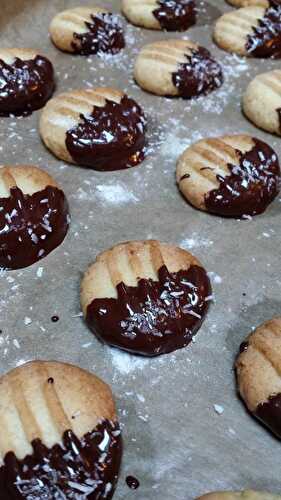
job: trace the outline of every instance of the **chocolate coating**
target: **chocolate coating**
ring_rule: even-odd
[[[269,397],[268,401],[259,405],[258,406],[255,412],[256,417],[262,421],[280,440],[281,438],[281,394],[277,394]]]
[[[65,432],[62,439],[63,445],[57,444],[48,449],[38,438],[32,442],[33,453],[22,460],[18,460],[13,452],[7,453],[4,459],[4,464],[0,469],[0,482],[1,500],[16,500],[20,499],[33,500],[79,499],[100,500],[108,500],[112,498],[117,482],[122,452],[122,443],[120,431],[118,425],[105,420],[92,431],[80,439],[70,430]]]
[[[175,86],[179,91],[180,95],[185,98],[190,99],[201,95],[205,95],[218,88],[223,84],[223,75],[221,67],[212,57],[209,51],[203,47],[198,47],[197,49],[191,50],[191,55],[185,55],[187,62],[179,64],[177,71],[172,74],[172,79]]]
[[[62,190],[52,186],[48,186],[43,190],[30,195],[25,195],[19,188],[15,187],[10,190],[10,196],[6,198],[0,198],[0,266],[9,269],[17,269],[29,266],[40,259],[44,257],[58,246],[63,240],[67,232],[69,224],[69,216],[68,203]]]
[[[159,22],[162,29],[169,31],[184,31],[196,23],[196,15],[195,0],[157,0],[158,8],[153,11],[153,14]]]
[[[217,178],[220,183],[218,189],[213,190],[206,194],[205,199],[206,208],[209,212],[230,217],[240,217],[244,215],[248,215],[252,216],[262,213],[278,194],[280,185],[280,168],[277,156],[273,149],[265,143],[257,139],[253,139],[254,144],[252,149],[244,154],[237,150],[239,157],[239,166],[228,164],[230,175],[224,178],[218,175]]]
[[[52,94],[55,87],[53,64],[45,57],[38,55],[34,59],[28,60],[24,60],[17,58],[10,64],[6,63],[0,58],[0,116],[19,115],[26,115],[37,109],[43,107]]]
[[[138,480],[138,479],[133,476],[127,476],[126,478],[126,482],[129,488],[135,490],[139,488],[140,484]]]
[[[140,279],[137,286],[128,286],[121,282],[117,286],[117,299],[113,298],[95,299],[88,305],[86,317],[87,324],[99,339],[109,344],[127,351],[148,356],[153,356],[170,352],[188,345],[201,325],[208,309],[211,291],[211,286],[207,274],[203,268],[196,266],[192,266],[187,270],[181,270],[176,273],[170,273],[165,265],[158,270],[158,282],[151,279]]]
[[[91,15],[92,22],[85,22],[88,31],[84,33],[74,33],[73,37],[77,42],[73,41],[71,45],[75,53],[85,55],[104,53],[116,54],[125,47],[125,42],[122,27],[117,17],[110,13],[101,13],[99,14]]]
[[[258,26],[253,28],[253,32],[247,38],[246,49],[248,53],[257,58],[281,58],[281,6],[279,1],[275,0],[271,0],[270,5],[266,10],[263,18],[258,21]]]
[[[97,170],[109,171],[123,169],[135,166],[143,160],[144,156],[145,137],[146,121],[141,108],[134,100],[124,95],[119,103],[107,99],[103,107],[94,106],[91,114],[86,116],[81,114],[81,122],[66,133],[66,146],[71,156],[77,164],[93,168]]]

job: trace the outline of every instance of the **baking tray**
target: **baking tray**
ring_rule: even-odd
[[[221,62],[225,73],[225,83],[220,90],[191,103],[180,99],[165,99],[146,94],[134,84],[132,77],[133,62],[140,47],[146,43],[166,37],[179,37],[187,35],[147,31],[127,25],[127,48],[118,56],[107,58],[73,56],[61,53],[53,47],[48,37],[48,25],[54,14],[83,1],[67,0],[2,0],[0,21],[1,47],[37,47],[53,61],[57,77],[57,92],[76,88],[107,85],[125,90],[143,106],[149,121],[149,153],[143,164],[131,170],[101,173],[65,164],[55,159],[43,146],[38,135],[38,122],[40,111],[21,119],[6,118],[0,120],[0,151],[2,164],[33,163],[49,171],[63,187],[69,199],[72,217],[71,229],[64,243],[44,260],[24,270],[1,273],[0,282],[0,368],[3,373],[33,358],[60,360],[73,363],[96,373],[111,385],[115,394],[121,422],[124,426],[124,459],[119,483],[114,499],[143,500],[189,500],[209,490],[254,488],[281,492],[280,461],[280,444],[248,414],[236,395],[233,362],[240,343],[252,328],[281,311],[280,243],[280,199],[276,199],[266,213],[251,220],[241,221],[224,219],[196,211],[183,200],[175,185],[175,162],[184,148],[201,137],[231,133],[249,133],[266,141],[281,155],[281,140],[256,129],[241,115],[240,98],[247,84],[256,74],[280,66],[279,61],[246,60],[224,53],[211,42],[211,26],[215,17],[231,8],[222,0],[210,0],[199,24],[188,31],[189,37],[208,47]],[[152,360],[129,355],[100,344],[86,327],[80,314],[79,287],[82,274],[98,252],[120,241],[152,237],[181,246],[196,254],[210,273],[216,300],[192,346]],[[140,482],[139,490],[131,491],[124,481],[128,474],[136,476]],[[119,11],[119,1],[101,2],[105,6]],[[51,322],[52,315],[59,315],[59,322]]]

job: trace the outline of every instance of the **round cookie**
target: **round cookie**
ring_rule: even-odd
[[[134,78],[141,88],[151,93],[162,96],[180,96],[188,99],[202,95],[205,95],[221,86],[223,81],[222,70],[220,66],[213,58],[208,50],[189,40],[177,40],[170,39],[163,41],[155,42],[147,45],[142,48],[136,60],[134,70]]]
[[[257,6],[268,7],[269,5],[269,1],[271,0],[226,0],[229,4],[234,6],[235,7],[239,8],[240,7]]]
[[[250,412],[259,419],[281,440],[281,331],[281,316],[266,322],[256,329],[240,346],[240,353],[236,362],[236,368],[238,388],[241,396]]]
[[[198,260],[185,250],[153,240],[121,243],[101,253],[85,273],[81,286],[81,301],[83,313],[88,326],[101,341],[127,351],[147,356],[154,356],[170,352],[188,345],[201,325],[207,312],[211,295],[211,288],[208,276]]]
[[[243,97],[243,110],[246,116],[258,127],[274,134],[281,135],[281,70],[276,69],[256,76],[250,83]]]
[[[125,47],[125,43],[122,26],[118,17],[102,7],[79,7],[68,9],[56,15],[51,22],[49,30],[53,43],[60,49],[67,52],[85,55],[104,53],[115,54]]]
[[[244,7],[240,9],[229,12],[221,16],[216,23],[214,31],[214,39],[218,46],[227,51],[241,55],[250,57],[263,58],[281,58],[281,4],[277,3],[276,0],[272,0],[271,5],[267,8],[256,6]]]
[[[281,500],[281,496],[265,492],[258,492],[251,490],[239,492],[217,492],[206,494],[196,500]]]
[[[150,29],[172,31],[184,31],[196,23],[196,6],[194,0],[147,0],[143,1],[137,0],[122,0],[122,12],[130,22],[138,26]]]
[[[89,167],[98,170],[117,170],[135,166],[144,160],[144,153],[146,121],[142,110],[136,102],[120,91],[109,88],[92,89],[71,91],[61,94],[50,100],[43,110],[40,121],[40,134],[46,146],[59,158],[67,162]]]
[[[0,478],[1,496],[6,499],[15,498],[35,499],[44,498],[93,499],[101,498],[108,500],[112,498],[117,481],[122,451],[121,435],[110,388],[93,374],[72,365],[56,362],[33,361],[11,371],[0,378],[0,415],[2,430],[0,440]]]
[[[13,49],[0,49],[0,79],[1,83],[0,92],[0,116],[5,116],[14,115],[18,116],[30,114],[33,111],[43,107],[52,94],[55,88],[54,73],[52,63],[48,59],[32,49],[23,49],[15,48]]]
[[[17,269],[27,267],[41,259],[61,244],[65,237],[69,226],[69,213],[68,204],[65,196],[52,177],[44,171],[34,166],[26,165],[19,166],[0,166],[0,268]]]
[[[246,135],[234,135],[215,138],[202,139],[185,150],[178,160],[176,173],[179,189],[187,200],[196,208],[218,215],[232,217],[252,216],[262,213],[278,194],[280,181],[280,169],[277,155],[272,148],[260,140]]]

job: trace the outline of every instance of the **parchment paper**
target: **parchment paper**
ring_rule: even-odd
[[[250,133],[268,142],[281,154],[281,139],[259,131],[244,118],[240,110],[240,98],[247,84],[257,73],[281,66],[279,61],[246,60],[226,54],[211,42],[211,22],[218,14],[231,9],[223,0],[213,0],[198,25],[189,30],[188,36],[208,47],[221,62],[225,72],[225,82],[221,90],[192,103],[176,99],[169,100],[146,94],[133,83],[132,65],[139,48],[147,42],[163,38],[187,36],[143,30],[126,25],[127,48],[120,56],[105,58],[71,56],[58,51],[48,39],[48,25],[55,13],[78,3],[73,0],[2,0],[0,16],[1,47],[36,47],[53,61],[57,77],[57,92],[73,88],[109,85],[125,90],[143,106],[149,119],[149,154],[142,166],[121,172],[101,173],[65,164],[55,159],[42,145],[37,130],[40,111],[21,119],[6,118],[0,120],[0,160],[1,164],[30,163],[43,167],[55,177],[68,195],[73,222],[65,242],[47,258],[27,269],[1,274],[0,311],[0,368],[2,373],[24,362],[35,358],[60,360],[77,364],[96,373],[113,387],[124,432],[124,461],[115,500],[189,500],[209,490],[255,488],[281,492],[281,444],[248,414],[236,395],[233,362],[240,343],[253,327],[281,312],[280,245],[280,199],[276,200],[265,214],[248,221],[227,220],[201,213],[190,207],[180,195],[175,184],[175,162],[184,148],[201,137],[226,133]],[[79,287],[82,274],[98,252],[120,241],[151,237],[177,244],[193,252],[211,273],[215,300],[207,319],[190,347],[153,360],[130,356],[100,344],[87,328],[80,315]],[[131,491],[124,482],[129,473],[140,480],[139,490]],[[118,0],[100,3],[119,11]],[[53,314],[60,316],[57,324],[50,321]]]

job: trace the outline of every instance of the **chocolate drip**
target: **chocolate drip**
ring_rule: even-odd
[[[19,188],[15,187],[10,190],[10,196],[6,198],[0,198],[0,266],[9,269],[17,269],[29,266],[40,259],[44,257],[58,246],[63,240],[67,232],[69,224],[69,216],[68,203],[62,190],[52,186],[48,186],[43,190],[30,195],[25,195]]]
[[[239,157],[239,166],[228,164],[230,175],[225,177],[218,175],[217,178],[220,184],[218,188],[207,193],[205,197],[205,204],[208,211],[217,214],[230,217],[240,217],[244,215],[248,215],[252,216],[264,212],[267,207],[274,199],[279,192],[280,178],[280,168],[277,156],[273,149],[265,143],[257,139],[253,139],[254,145],[250,151],[243,153],[237,150]]]
[[[221,67],[211,56],[210,52],[206,49],[202,47],[198,47],[197,49],[192,49],[190,55],[185,54],[187,61],[186,63],[180,63],[176,72],[172,74],[172,79],[175,86],[179,91],[179,94],[183,97],[189,99],[193,97],[197,97],[201,95],[205,95],[218,88],[223,84],[223,76]]]
[[[84,33],[73,33],[73,38],[79,42],[77,43],[73,41],[71,45],[75,53],[85,55],[103,53],[115,54],[125,47],[125,42],[122,27],[117,17],[110,13],[98,13],[100,14],[91,15],[92,22],[85,22],[88,31]]]
[[[119,103],[107,99],[104,106],[94,106],[91,114],[86,116],[81,114],[81,122],[66,133],[66,146],[71,156],[77,164],[93,168],[97,170],[115,170],[128,168],[139,164],[144,158],[145,135],[146,121],[143,112],[139,105],[133,100],[124,95]]]
[[[135,490],[139,488],[140,484],[138,480],[138,479],[133,476],[127,476],[126,478],[126,482],[129,488]]]
[[[239,353],[242,354],[244,352],[246,352],[249,346],[249,342],[247,341],[243,341],[245,342],[242,342],[239,349]]]
[[[162,29],[169,31],[184,31],[196,23],[196,9],[194,0],[156,0],[159,7],[153,11],[153,14],[159,22]]]
[[[0,116],[9,116],[10,114],[19,115],[25,115],[29,114],[34,110],[41,108],[51,96],[55,87],[53,66],[47,58],[38,55],[34,59],[28,60],[22,60],[18,57],[10,64],[6,63],[0,58]]]
[[[38,438],[32,442],[33,453],[22,460],[18,460],[13,452],[7,453],[4,459],[4,464],[0,469],[0,482],[1,500],[16,500],[20,499],[33,500],[59,500],[67,498],[69,500],[108,500],[112,498],[117,482],[122,452],[122,443],[120,431],[118,425],[105,420],[92,431],[80,439],[70,430],[65,432],[62,439],[63,445],[57,444],[48,449]]]
[[[262,421],[277,437],[281,439],[281,394],[277,394],[269,397],[268,401],[264,403],[259,404],[255,412],[256,417]]]
[[[279,1],[275,0],[271,0],[270,5],[266,10],[263,18],[258,20],[258,26],[253,28],[253,33],[247,36],[246,48],[247,52],[253,56],[259,58],[281,58],[281,5]]]
[[[87,309],[86,321],[90,328],[100,340],[130,352],[149,356],[153,356],[170,352],[188,345],[201,325],[208,309],[211,291],[210,282],[204,269],[195,265],[186,270],[181,270],[176,273],[170,273],[165,265],[158,270],[158,282],[148,279],[140,279],[137,286],[127,286],[122,282],[117,285],[117,298],[94,299]]]

